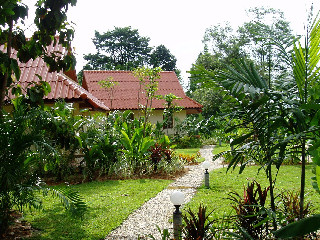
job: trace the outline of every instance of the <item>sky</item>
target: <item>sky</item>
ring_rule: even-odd
[[[123,27],[130,26],[134,29],[138,29],[140,36],[150,37],[150,46],[156,47],[161,44],[165,45],[177,59],[177,68],[181,70],[183,81],[186,88],[189,75],[185,72],[191,69],[191,65],[196,61],[198,55],[203,49],[202,40],[206,29],[220,23],[229,22],[234,29],[247,20],[246,10],[252,7],[271,7],[283,11],[286,19],[290,22],[295,34],[303,34],[304,25],[307,17],[307,10],[311,7],[312,0],[211,0],[163,0],[159,1],[153,0],[115,0],[111,1],[105,0],[78,0],[76,6],[69,9],[68,14],[68,21],[73,22],[75,30],[75,37],[72,45],[74,48],[77,60],[76,70],[80,71],[85,63],[82,55],[95,52],[95,48],[92,42],[95,30],[101,33],[114,29],[114,27]],[[22,1],[30,6],[34,4],[35,0]],[[314,4],[315,11],[319,11],[320,2]],[[32,8],[29,15],[32,19]]]

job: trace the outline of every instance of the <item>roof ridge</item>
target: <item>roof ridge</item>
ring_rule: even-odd
[[[82,70],[85,72],[107,72],[120,73],[118,72],[125,73],[131,73],[134,71],[126,70]]]

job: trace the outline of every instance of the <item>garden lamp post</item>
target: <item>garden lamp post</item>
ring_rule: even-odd
[[[179,191],[175,191],[170,195],[170,199],[176,209],[175,210],[173,213],[173,225],[174,235],[174,239],[181,239],[182,225],[182,214],[180,210],[179,209],[182,204],[183,204],[185,196],[183,195],[185,194]]]
[[[208,188],[209,188],[209,174],[208,170],[210,166],[211,162],[210,164],[210,161],[204,161],[202,164],[202,166],[205,170],[204,176],[205,182],[205,187]]]

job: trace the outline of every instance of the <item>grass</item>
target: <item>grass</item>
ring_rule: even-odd
[[[223,143],[222,142],[221,146],[217,145],[214,146],[212,153],[215,155],[220,153],[224,151],[230,150],[231,149],[229,144]]]
[[[185,154],[192,155],[196,155],[197,153],[200,149],[198,148],[190,148],[186,149],[175,149],[174,151],[178,154]]]
[[[226,199],[230,191],[235,191],[242,195],[244,186],[247,185],[248,181],[256,180],[258,182],[265,188],[268,184],[267,179],[263,170],[262,169],[258,175],[259,166],[250,166],[245,169],[243,173],[239,174],[239,168],[237,168],[233,171],[226,173],[226,168],[213,170],[210,174],[210,188],[208,189],[203,186],[200,188],[196,195],[185,207],[185,209],[191,208],[193,211],[197,211],[200,203],[207,206],[208,212],[214,210],[214,215],[217,217],[223,217],[224,214],[228,214],[232,212],[231,201]],[[299,165],[290,166],[284,165],[280,169],[276,184],[275,192],[278,194],[283,190],[299,190],[300,182],[300,173],[301,169]],[[312,188],[311,181],[311,177],[315,175],[312,172],[313,165],[306,165],[306,201],[310,200],[316,213],[320,213],[320,195]]]
[[[82,184],[72,186],[72,188],[78,191],[86,200],[88,207],[88,211],[82,220],[72,218],[65,212],[58,199],[47,197],[44,201],[44,210],[40,211],[27,211],[24,213],[25,219],[30,222],[34,228],[39,229],[39,233],[31,239],[103,239],[114,229],[120,225],[127,216],[142,205],[146,201],[153,197],[167,186],[172,181],[168,180],[158,180],[141,179],[137,180],[120,180],[97,182],[99,181]]]

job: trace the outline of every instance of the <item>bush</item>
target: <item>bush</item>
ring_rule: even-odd
[[[198,148],[202,146],[202,144],[201,140],[200,135],[195,135],[191,136],[184,136],[180,138],[179,137],[175,137],[173,141],[177,148]]]
[[[184,239],[189,240],[207,240],[212,239],[213,233],[212,235],[211,229],[211,225],[214,221],[209,221],[209,217],[212,212],[211,211],[208,215],[207,213],[207,209],[201,205],[200,204],[197,214],[193,213],[191,209],[187,210],[188,215],[184,215],[183,218],[185,225],[182,230],[185,236]]]
[[[236,213],[237,220],[236,222],[239,229],[242,234],[251,236],[254,239],[265,239],[268,234],[269,234],[268,223],[266,220],[268,216],[265,210],[265,205],[269,188],[262,189],[260,184],[254,181],[244,188],[244,195],[242,196],[235,192],[229,193],[229,199],[234,202],[233,208],[235,209]]]
[[[291,191],[283,191],[280,195],[280,205],[279,210],[285,221],[280,224],[283,226],[296,221],[299,219],[300,215],[300,196],[299,192]],[[312,212],[311,205],[310,201],[309,202],[305,204],[302,213],[303,211],[303,218],[310,216]]]
[[[178,154],[179,159],[183,162],[187,164],[196,164],[198,159],[201,157],[200,152],[196,152],[198,153],[196,155],[192,154],[192,155],[180,153],[181,154]]]

